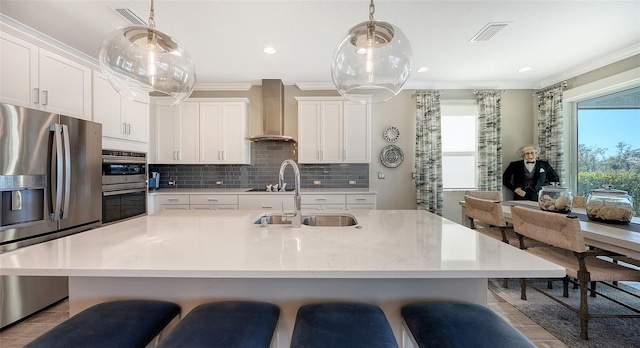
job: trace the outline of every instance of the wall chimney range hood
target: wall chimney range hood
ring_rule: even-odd
[[[250,137],[249,140],[254,141],[293,141],[293,137],[284,135],[284,85],[280,79],[262,79],[262,86],[263,110],[263,117],[262,134]]]

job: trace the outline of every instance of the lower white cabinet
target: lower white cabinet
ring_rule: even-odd
[[[213,194],[200,193],[196,194],[155,194],[149,201],[153,209],[150,208],[149,215],[156,211],[173,210],[256,210],[268,212],[291,212],[295,210],[294,193],[262,193],[252,194],[248,193],[236,194]],[[354,209],[361,209],[372,210],[376,209],[376,193],[362,194],[302,194],[301,196],[301,209],[306,210],[318,210],[327,212]]]
[[[238,205],[240,210],[257,210],[279,212],[291,212],[295,209],[293,193],[289,194],[281,193],[276,193],[272,194],[243,194],[238,196]]]
[[[189,203],[189,195],[175,195],[160,195],[160,211],[169,210],[190,210]]]
[[[331,195],[315,194],[304,194],[301,199],[302,201],[302,209],[309,210],[337,211],[341,211],[345,210],[346,205],[345,204],[346,200],[344,194]]]
[[[376,208],[377,196],[374,194],[348,194],[346,197],[346,210],[375,210]]]
[[[190,210],[238,210],[238,195],[227,195],[205,194],[197,194],[193,195],[190,195]]]

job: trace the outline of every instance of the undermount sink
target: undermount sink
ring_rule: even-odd
[[[301,224],[309,226],[334,227],[343,227],[354,226],[358,224],[356,218],[350,214],[338,213],[336,214],[325,214],[303,215]],[[286,217],[279,213],[264,213],[251,220],[253,224],[291,224],[290,217]]]
[[[351,226],[357,225],[358,222],[354,216],[349,214],[322,214],[324,215],[319,215],[303,216],[302,224],[310,226],[336,227]]]

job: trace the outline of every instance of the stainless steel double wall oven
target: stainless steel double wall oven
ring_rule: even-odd
[[[102,154],[102,224],[109,224],[147,214],[147,161],[146,154],[137,152],[113,150],[107,150],[103,149]]]

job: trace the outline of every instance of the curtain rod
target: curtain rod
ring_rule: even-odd
[[[415,90],[411,93],[411,97],[415,97],[417,93],[431,93],[435,92],[440,93],[440,90]]]
[[[506,90],[489,89],[485,89],[479,90],[476,89],[472,92],[475,94],[483,93],[488,92],[499,92],[503,93],[503,94],[507,92]]]
[[[556,84],[539,90],[534,94],[537,94],[544,93],[551,90],[559,87],[564,88],[568,87],[567,86],[567,82],[566,81],[562,81],[562,82]]]

